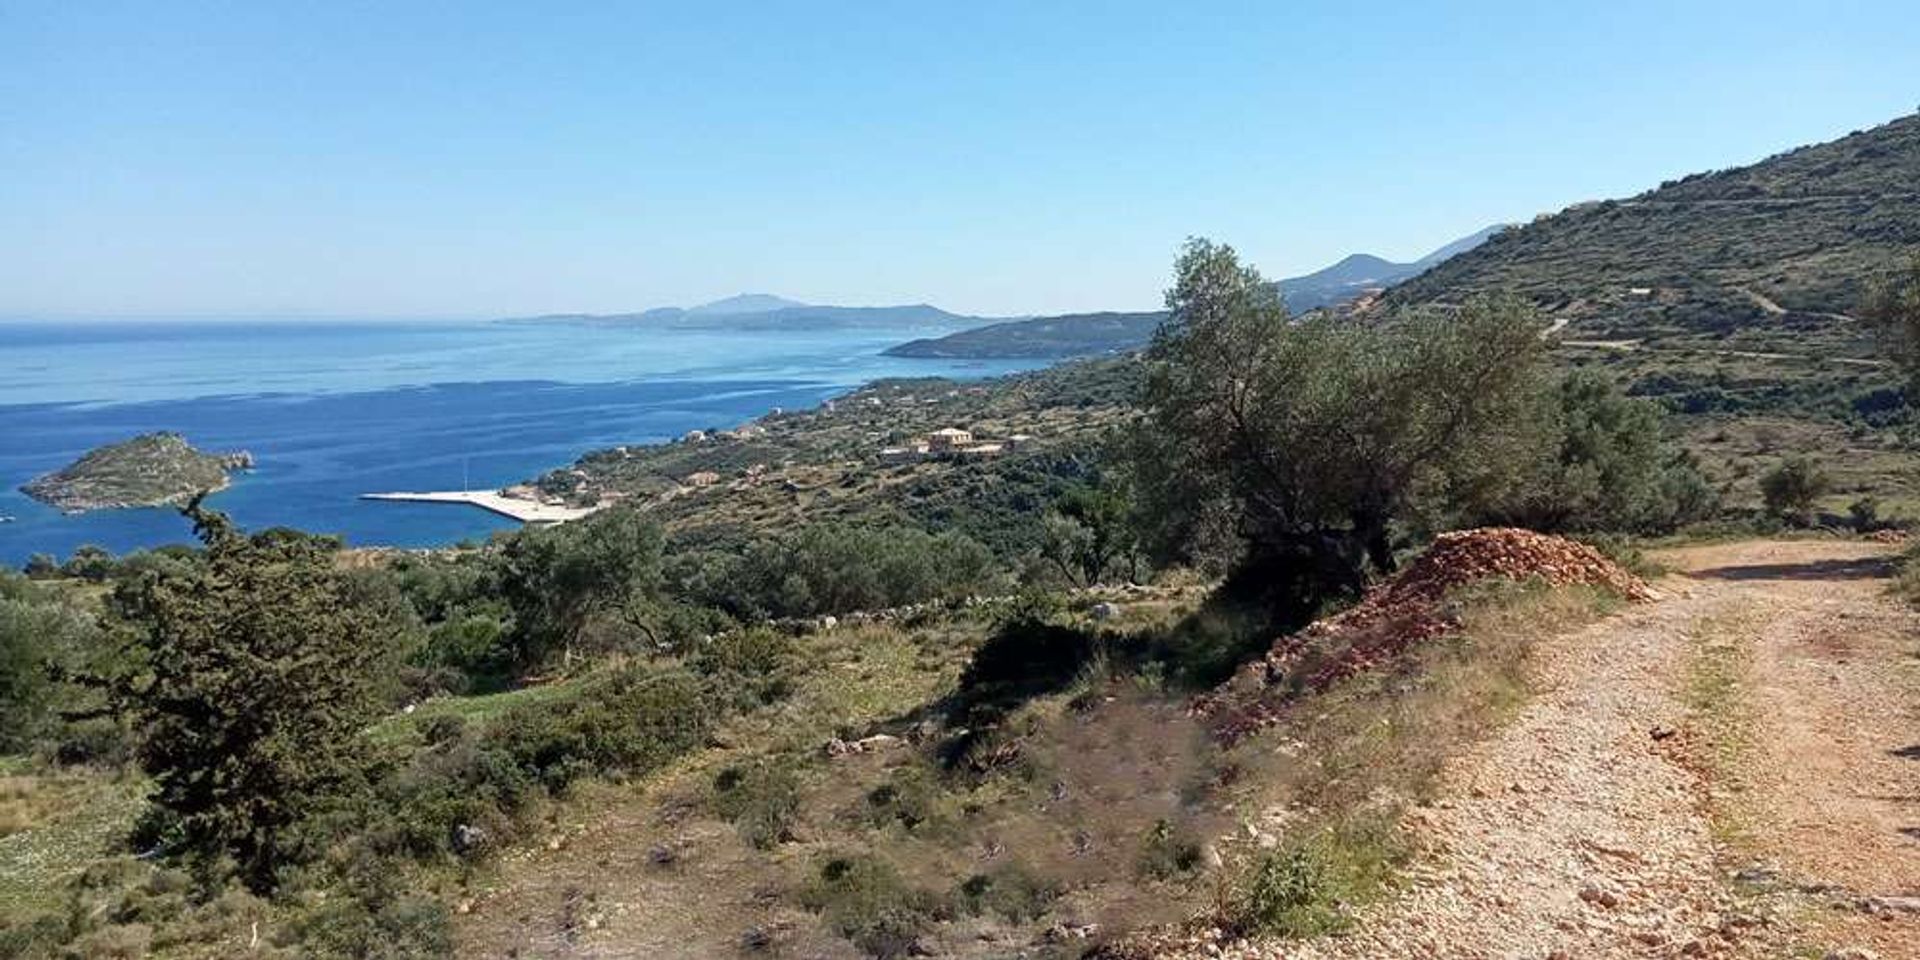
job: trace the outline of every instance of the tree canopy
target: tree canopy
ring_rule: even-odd
[[[389,626],[351,601],[349,583],[336,570],[327,544],[310,538],[245,536],[220,514],[202,510],[197,501],[186,509],[205,548],[204,561],[123,584],[114,598],[128,624],[131,669],[107,681],[143,733],[139,759],[156,784],[151,801],[177,824],[181,845],[214,880],[229,857],[241,880],[256,891],[270,890],[291,850],[288,832],[352,775],[358,735],[373,715],[374,661],[389,647]]]
[[[1478,299],[1453,312],[1417,311],[1374,322],[1289,314],[1274,286],[1224,245],[1194,239],[1183,251],[1167,301],[1171,314],[1151,348],[1137,469],[1159,501],[1157,511],[1177,525],[1199,520],[1204,502],[1229,499],[1251,561],[1278,587],[1308,598],[1358,589],[1368,569],[1390,567],[1395,525],[1416,522],[1422,512],[1505,497],[1526,452],[1542,446],[1543,326],[1529,309],[1510,299]]]

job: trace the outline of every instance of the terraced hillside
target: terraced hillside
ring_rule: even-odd
[[[1568,337],[1593,339],[1660,338],[1730,341],[1752,350],[1809,349],[1834,355],[1866,356],[1856,329],[1845,318],[1858,307],[1870,281],[1892,269],[1920,240],[1920,114],[1825,143],[1798,148],[1747,166],[1689,176],[1630,198],[1580,204],[1496,235],[1483,244],[1393,288],[1386,304],[1453,303],[1476,293],[1507,289],[1528,297],[1568,322]]]

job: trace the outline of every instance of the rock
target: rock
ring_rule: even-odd
[[[482,828],[466,824],[459,824],[453,830],[452,841],[455,852],[464,855],[479,849],[485,845],[488,839],[488,833]]]
[[[1662,741],[1674,737],[1678,732],[1677,728],[1664,724],[1660,724],[1653,727],[1649,730],[1649,736],[1656,741]]]
[[[839,623],[837,617],[831,615],[827,615],[820,618],[819,625],[821,630],[832,630],[838,627]]]
[[[1871,914],[1883,916],[1897,914],[1920,914],[1920,897],[1894,896],[1875,896],[1866,898],[1862,904],[1862,909]]]
[[[830,739],[824,746],[824,751],[827,756],[835,758],[868,753],[895,747],[905,743],[901,738],[886,734],[878,734],[853,741],[847,741],[836,738]]]
[[[752,950],[762,950],[771,946],[773,942],[773,936],[771,932],[761,926],[755,926],[749,928],[741,934],[740,943],[743,949]]]
[[[1878,954],[1863,948],[1852,947],[1831,951],[1825,954],[1824,960],[1879,960]]]
[[[1102,602],[1094,605],[1090,610],[1090,616],[1096,621],[1109,621],[1119,616],[1120,608],[1114,604],[1107,602]]]
[[[649,848],[648,855],[649,862],[657,866],[666,866],[675,863],[678,858],[677,853],[670,847],[664,844],[655,844]]]
[[[1580,899],[1593,904],[1610,909],[1618,906],[1621,902],[1621,896],[1617,890],[1596,881],[1590,881],[1581,888],[1579,895]]]

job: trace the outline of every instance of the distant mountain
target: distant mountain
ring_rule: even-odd
[[[809,304],[769,294],[748,294],[744,293],[686,309],[685,314],[703,316],[733,316],[774,312],[779,310],[810,307]]]
[[[1488,242],[1392,288],[1385,304],[1456,303],[1479,292],[1518,292],[1572,327],[1571,334],[1588,338],[1721,337],[1734,333],[1785,342],[1806,340],[1807,328],[1855,311],[1868,285],[1920,245],[1920,115],[1911,115],[1839,139],[1782,153],[1751,165],[1685,177],[1630,198],[1581,203],[1494,236]]]
[[[1371,290],[1384,289],[1418,275],[1450,257],[1475,248],[1506,226],[1495,225],[1451,242],[1411,263],[1397,263],[1369,254],[1353,254],[1331,266],[1304,276],[1280,280],[1278,286],[1291,311],[1302,312],[1345,303]]]
[[[510,319],[510,323],[557,323],[605,326],[641,326],[720,327],[743,330],[793,328],[819,328],[929,324],[964,326],[990,323],[994,319],[955,314],[927,304],[857,307],[808,304],[769,294],[742,294],[688,308],[662,307],[635,313],[611,314],[556,314]]]
[[[1066,315],[997,323],[935,338],[913,340],[886,350],[886,355],[921,358],[1051,358],[1087,355],[1134,348],[1147,341],[1164,318],[1165,312],[1103,313]]]
[[[887,355],[923,358],[1062,358],[1130,350],[1145,345],[1166,315],[1164,311],[1086,313],[1006,321],[938,337],[913,340],[888,349]],[[1369,291],[1382,289],[1417,274],[1459,252],[1473,248],[1504,227],[1493,226],[1454,241],[1415,262],[1400,265],[1369,254],[1354,254],[1314,274],[1279,281],[1279,287],[1290,309],[1301,312],[1345,303]]]

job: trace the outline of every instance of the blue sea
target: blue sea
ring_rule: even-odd
[[[905,340],[951,331],[923,326],[774,330],[397,321],[286,321],[172,321],[0,322],[0,518],[0,563],[16,566],[38,551],[63,558],[84,543],[120,552],[191,539],[189,526],[171,509],[110,510],[67,517],[18,493],[18,486],[99,446],[153,430],[175,430],[206,451],[249,450],[259,465],[209,501],[248,528],[282,525],[342,536],[351,545],[434,546],[483,537],[514,522],[468,506],[363,501],[366,492],[498,487],[534,476],[598,447],[666,441],[690,429],[732,426],[778,408],[803,408],[877,378],[892,376],[984,377],[1035,367],[1037,363],[889,359],[880,351]]]

